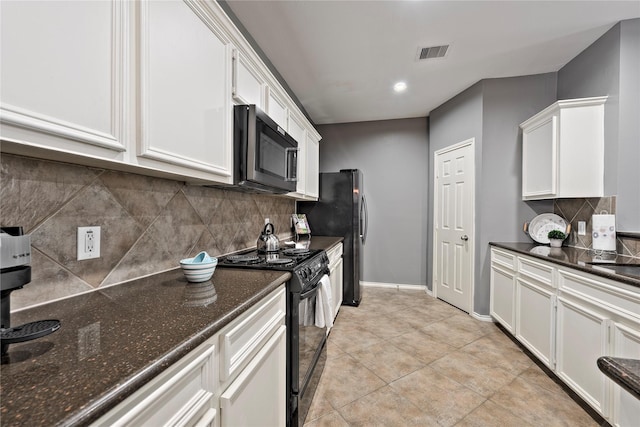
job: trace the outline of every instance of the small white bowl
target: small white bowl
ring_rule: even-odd
[[[218,262],[217,258],[211,257],[205,252],[201,252],[198,256],[181,260],[180,263],[183,273],[189,282],[196,283],[207,281],[212,277]],[[193,261],[197,259],[197,262]]]
[[[215,267],[211,267],[213,268],[194,271],[182,271],[189,282],[194,283],[204,282],[210,279],[214,273]]]

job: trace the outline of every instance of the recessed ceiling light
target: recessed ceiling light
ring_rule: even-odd
[[[401,82],[396,83],[393,88],[395,92],[403,92],[407,89],[407,85],[406,83],[401,81]]]

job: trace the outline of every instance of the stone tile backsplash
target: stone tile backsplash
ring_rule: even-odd
[[[266,216],[273,222],[279,238],[291,237],[290,215],[295,212],[295,201],[284,197],[244,193],[223,189],[187,185],[182,182],[6,154],[1,156],[0,199],[0,225],[5,226],[22,226],[32,239],[32,283],[11,295],[14,310],[152,274],[177,267],[180,259],[194,255],[202,250],[216,256],[254,247]],[[101,226],[101,258],[76,261],[76,235],[78,226]]]
[[[588,249],[592,248],[592,214],[616,214],[616,196],[609,197],[596,198],[556,199],[554,203],[554,213],[566,219],[571,225],[571,232],[565,243],[568,246]],[[640,240],[627,237],[617,236],[617,252],[627,256],[640,257]],[[578,221],[586,221],[586,235],[582,236],[578,235]]]

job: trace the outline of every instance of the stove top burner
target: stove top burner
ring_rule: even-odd
[[[266,263],[271,264],[288,264],[293,262],[293,259],[287,258],[274,258],[272,259],[268,259],[267,258]]]
[[[310,249],[300,248],[293,248],[289,249],[286,249],[281,252],[285,255],[306,255],[310,253]]]
[[[226,260],[231,263],[245,263],[249,264],[256,263],[260,262],[260,258],[258,256],[252,255],[231,255],[226,257]]]

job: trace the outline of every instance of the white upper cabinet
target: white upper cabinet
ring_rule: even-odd
[[[259,108],[265,110],[265,96],[266,84],[264,78],[251,63],[249,59],[240,51],[234,49],[233,54],[233,78],[232,95],[235,101],[239,104],[254,104]]]
[[[296,190],[297,195],[305,195],[306,181],[305,177],[306,171],[306,130],[303,121],[295,115],[290,112],[288,121],[289,127],[289,134],[295,139],[298,144],[298,155],[297,176],[298,178]]]
[[[288,129],[287,123],[288,113],[288,109],[287,105],[282,97],[271,87],[269,87],[268,92],[266,110],[267,114],[281,127],[286,130]]]
[[[521,124],[523,135],[522,180],[522,200],[585,197],[600,197],[604,195],[604,109],[607,96],[558,101]]]
[[[157,167],[156,163],[145,161],[149,159],[165,163],[178,168],[162,166],[163,169],[214,181],[232,182],[233,158],[231,126],[231,105],[229,93],[231,64],[231,48],[228,40],[203,3],[175,1],[144,1],[139,3],[140,53],[140,118],[139,163],[146,166]]]
[[[233,104],[254,104],[271,116],[282,129],[295,134],[302,151],[307,149],[309,134],[317,146],[319,135],[217,2],[208,0],[51,1],[3,1],[0,17],[0,130],[3,140],[2,151],[36,157],[182,180],[202,184],[216,183],[233,184]],[[307,198],[309,170],[318,169],[316,147],[312,147],[311,158],[303,151],[299,157],[301,183],[292,197]],[[298,120],[289,125],[290,113]],[[311,195],[316,193],[312,178]]]
[[[128,80],[130,27],[129,22],[129,4],[121,1],[56,2],[2,1],[1,27],[1,81],[0,118],[2,122],[2,135],[9,143],[3,146],[3,150],[17,143],[24,153],[42,148],[112,160],[122,160],[127,149]]]
[[[306,196],[317,199],[319,195],[319,146],[320,136],[314,132],[307,132],[306,147],[306,173],[305,177],[306,181],[305,192]]]

